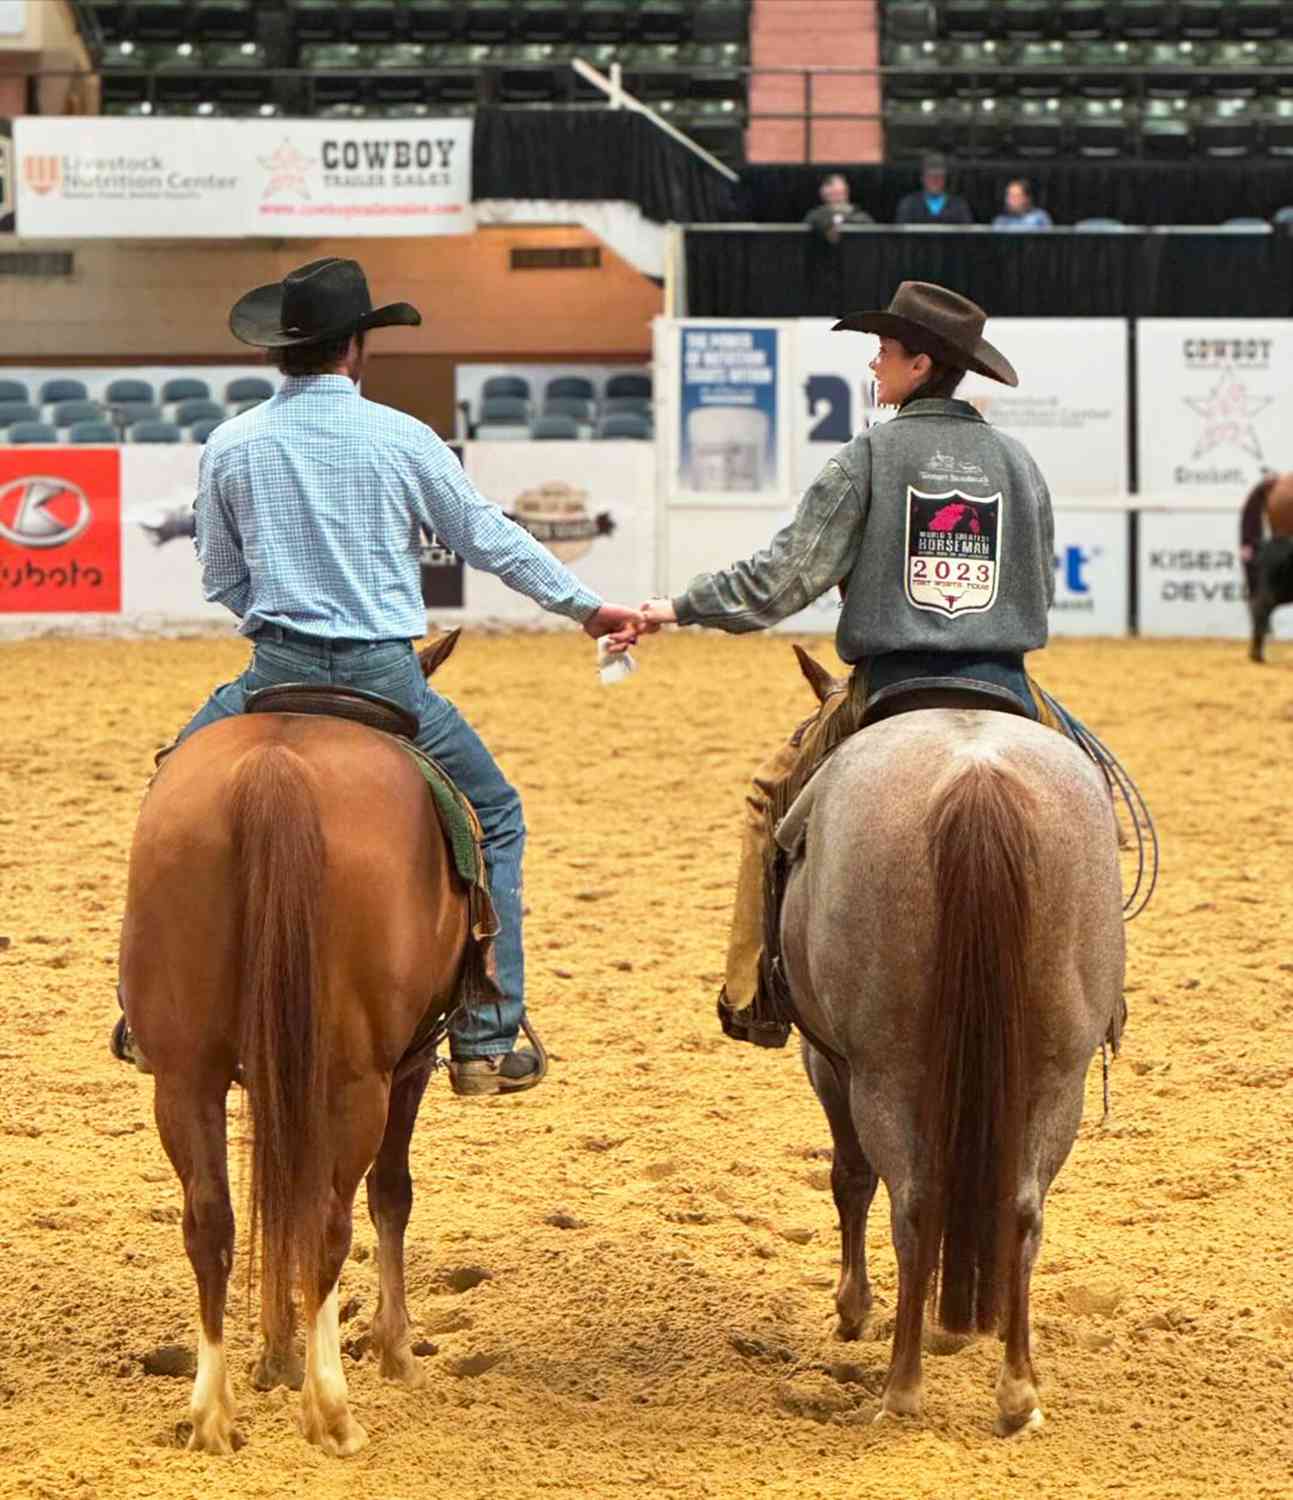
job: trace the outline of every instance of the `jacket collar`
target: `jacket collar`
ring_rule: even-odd
[[[897,421],[912,417],[931,416],[940,416],[973,421],[981,423],[985,420],[981,414],[970,402],[958,399],[925,398],[910,402],[902,408],[891,421]]]

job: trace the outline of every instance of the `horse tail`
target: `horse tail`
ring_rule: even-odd
[[[1016,1204],[1026,1129],[1025,1042],[1034,916],[1031,882],[1037,867],[1034,799],[1016,772],[994,757],[962,760],[933,792],[926,822],[935,887],[935,948],[923,1126],[928,1160],[928,1193],[919,1206],[918,1260],[921,1287],[933,1287],[941,1324],[953,1332],[997,1327],[1012,1274]],[[918,1318],[926,1297],[913,1299]]]
[[[324,842],[318,809],[303,760],[284,745],[266,744],[248,752],[235,769],[232,794],[233,844],[241,909],[240,1056],[252,1118],[248,1281],[260,1255],[266,1340],[272,1348],[292,1335],[292,1271],[297,1273],[306,1298],[313,1300],[322,1275],[325,1224],[323,1051],[319,1017],[317,940],[323,879]]]

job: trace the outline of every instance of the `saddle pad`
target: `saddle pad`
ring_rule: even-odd
[[[487,877],[481,845],[481,833],[479,821],[470,803],[442,767],[431,757],[408,741],[399,740],[400,747],[413,759],[429,789],[453,853],[455,868],[464,882],[473,887],[487,885]]]

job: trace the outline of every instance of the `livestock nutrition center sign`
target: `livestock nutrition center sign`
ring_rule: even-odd
[[[384,236],[471,232],[471,121],[407,119],[357,122],[305,120],[258,121],[131,118],[23,117],[13,123],[18,225],[23,236],[140,238]]]

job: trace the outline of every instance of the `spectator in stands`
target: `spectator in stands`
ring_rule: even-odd
[[[899,203],[896,222],[901,225],[969,225],[975,222],[966,199],[947,191],[947,161],[942,155],[932,154],[925,157],[922,164],[922,188],[904,197]]]
[[[1048,212],[1034,205],[1030,181],[1018,177],[1007,184],[1004,200],[1004,211],[993,219],[993,229],[1011,231],[1053,228],[1052,220]]]
[[[871,215],[851,202],[849,184],[843,174],[835,173],[823,178],[819,191],[821,203],[805,216],[804,222],[824,237],[827,242],[834,244],[840,243],[842,226],[846,224],[875,224]]]

